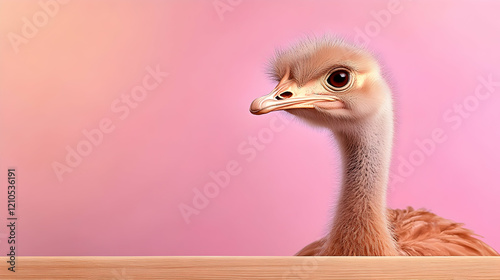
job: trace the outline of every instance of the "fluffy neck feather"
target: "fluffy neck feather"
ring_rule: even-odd
[[[378,113],[348,129],[338,130],[332,129],[341,149],[343,162],[343,178],[342,187],[332,227],[327,239],[324,249],[328,255],[366,256],[375,255],[397,255],[396,244],[392,237],[386,215],[386,195],[393,134],[393,118],[391,109],[378,111]]]

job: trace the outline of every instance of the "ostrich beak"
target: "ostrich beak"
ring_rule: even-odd
[[[322,95],[314,93],[310,93],[310,89],[306,87],[300,88],[293,85],[286,86],[280,84],[270,93],[256,99],[251,103],[250,110],[251,113],[257,115],[268,113],[272,111],[281,110],[301,108],[315,108],[313,103],[322,102],[336,102],[340,100],[336,97],[331,95]]]

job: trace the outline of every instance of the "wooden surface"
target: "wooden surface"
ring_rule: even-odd
[[[16,257],[16,273],[7,270],[7,258],[1,257],[0,279],[115,279],[119,280],[160,279],[452,279],[456,280],[467,279],[500,279],[500,257]]]

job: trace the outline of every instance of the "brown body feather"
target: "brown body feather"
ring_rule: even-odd
[[[415,210],[409,206],[407,209],[388,209],[388,219],[392,229],[393,237],[397,245],[398,255],[403,256],[500,256],[495,250],[482,241],[476,238],[474,232],[463,227],[463,225],[441,217],[423,209]],[[300,256],[316,256],[324,254],[329,255],[324,249],[326,241],[326,237],[307,245],[295,255]]]

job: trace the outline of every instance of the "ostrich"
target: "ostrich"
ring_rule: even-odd
[[[326,236],[306,246],[295,255],[302,256],[402,256],[448,256],[499,255],[496,251],[475,237],[471,230],[463,228],[461,224],[445,219],[423,209],[415,210],[410,207],[403,210],[386,209],[386,194],[393,137],[393,115],[391,91],[375,58],[367,51],[339,39],[325,37],[318,39],[308,39],[285,51],[278,51],[271,63],[270,75],[278,83],[272,92],[253,101],[250,107],[251,113],[258,115],[278,110],[285,110],[310,124],[328,129],[339,145],[342,159],[342,184],[333,221]]]

